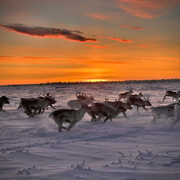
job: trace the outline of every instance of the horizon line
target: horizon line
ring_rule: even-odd
[[[62,84],[88,84],[109,83],[123,83],[138,82],[150,82],[155,81],[153,82],[158,81],[180,81],[180,78],[174,78],[172,79],[153,79],[137,80],[113,80],[109,81],[111,80],[103,81],[92,81],[94,82],[90,81],[68,81],[52,82],[39,83],[25,84],[27,83],[23,84],[12,84],[0,85],[1,86],[26,86],[31,85],[29,86],[38,85],[47,85]]]

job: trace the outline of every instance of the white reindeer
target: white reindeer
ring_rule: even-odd
[[[151,107],[153,118],[152,123],[157,122],[155,121],[161,118],[171,118],[171,120],[174,116],[174,105],[176,104],[170,104],[168,105],[159,106],[155,107]]]
[[[68,132],[72,127],[74,127],[76,123],[80,121],[84,116],[84,114],[85,114],[87,110],[87,106],[85,105],[83,105],[80,109],[76,110],[77,109],[60,109],[56,110],[49,114],[49,118],[50,116],[55,122],[58,126],[59,132],[62,132],[62,129],[67,129]],[[69,123],[69,126],[67,128],[63,126],[63,123]]]

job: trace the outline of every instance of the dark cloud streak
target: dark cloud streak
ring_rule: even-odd
[[[82,32],[75,30],[71,30],[55,28],[39,27],[30,27],[23,24],[0,24],[0,26],[5,28],[9,30],[21,33],[28,35],[42,37],[60,38],[63,37],[69,40],[72,40],[80,42],[95,41],[97,40],[93,38],[87,38],[79,34],[82,34]]]

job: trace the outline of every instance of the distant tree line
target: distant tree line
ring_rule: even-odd
[[[49,82],[37,84],[22,84],[18,85],[20,84],[14,85],[2,85],[5,86],[27,86],[42,85],[72,85],[87,84],[100,84],[115,83],[126,84],[137,83],[135,84],[142,83],[158,83],[162,82],[160,83],[175,82],[180,82],[180,79],[154,79],[150,80],[133,80],[117,81],[106,81],[90,82],[83,82],[79,81],[75,82]]]

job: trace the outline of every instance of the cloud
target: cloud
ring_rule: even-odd
[[[167,12],[166,8],[167,9],[169,7],[175,6],[180,3],[180,1],[178,0],[117,0],[118,2],[118,6],[122,9],[129,14],[133,16],[136,16],[142,18],[146,18],[148,19],[158,17],[166,14]]]
[[[123,25],[121,25],[121,27],[130,29],[135,30],[145,30],[145,28],[137,26]]]
[[[81,42],[96,41],[96,39],[92,38],[87,38],[79,34],[82,34],[82,32],[75,30],[71,30],[55,28],[39,27],[31,27],[21,24],[0,24],[0,26],[5,28],[11,31],[13,31],[27,35],[39,37],[43,37],[58,38],[62,38],[62,37],[68,40],[71,40]]]
[[[134,41],[125,39],[111,37],[108,37],[108,39],[117,41],[127,43],[132,43]]]

